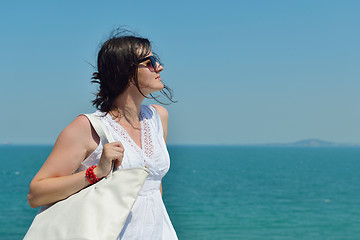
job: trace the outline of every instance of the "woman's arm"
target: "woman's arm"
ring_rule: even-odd
[[[50,204],[60,200],[64,199],[89,185],[84,172],[80,172],[76,174],[71,174],[77,169],[81,163],[88,155],[91,150],[95,149],[99,139],[97,135],[92,133],[92,128],[89,122],[85,116],[79,116],[62,131],[58,137],[51,153],[39,171],[32,180],[30,184],[28,196],[28,201],[31,207],[36,207],[47,204]]]
[[[51,153],[39,171],[32,180],[30,184],[28,196],[28,201],[31,207],[37,207],[42,205],[51,204],[60,200],[64,199],[77,192],[90,184],[85,176],[85,171],[74,174],[72,174],[80,165],[82,161],[94,151],[100,142],[99,138],[86,116],[80,115],[61,132],[57,140]],[[99,164],[94,170],[95,175],[99,178],[106,176],[110,171],[112,161],[115,159],[117,167],[121,163],[123,151],[122,145],[118,142],[105,144]]]

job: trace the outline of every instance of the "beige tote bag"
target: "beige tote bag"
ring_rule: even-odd
[[[37,214],[24,238],[26,240],[116,240],[122,229],[141,188],[149,174],[149,170],[146,166],[142,168],[135,168],[115,170],[111,172],[108,176],[97,183],[92,185],[65,199],[58,202],[41,212]],[[106,128],[96,116],[91,114],[85,114],[89,119],[94,128],[104,144],[113,140]]]

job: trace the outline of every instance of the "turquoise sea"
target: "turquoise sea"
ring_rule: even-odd
[[[187,146],[170,146],[171,164],[170,171],[163,181],[163,196],[171,219],[180,239],[203,239],[290,240],[294,239],[317,240],[360,240],[360,148],[313,148],[259,147]],[[0,240],[22,239],[38,209],[29,208],[26,199],[28,184],[50,152],[52,146],[0,146],[0,182],[4,185],[0,190]]]

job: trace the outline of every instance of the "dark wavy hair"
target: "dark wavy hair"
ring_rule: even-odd
[[[150,93],[150,97],[145,96],[140,89],[137,77],[137,73],[139,60],[150,54],[151,50],[151,44],[149,40],[138,36],[134,33],[126,30],[118,31],[111,34],[111,36],[102,46],[98,54],[97,63],[97,72],[93,72],[92,83],[99,83],[99,88],[96,97],[92,102],[95,107],[101,111],[107,113],[111,110],[115,99],[118,95],[124,92],[132,80],[139,91],[144,97],[153,99],[160,103],[164,103],[158,100],[158,96],[154,96]],[[173,95],[171,89],[164,85],[164,89],[160,91],[164,96],[172,102]],[[154,56],[160,61],[157,55],[153,53]]]

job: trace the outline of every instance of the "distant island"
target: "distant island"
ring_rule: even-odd
[[[280,146],[299,147],[360,147],[360,145],[359,144],[345,143],[336,143],[322,140],[318,139],[304,139],[306,140],[301,140],[296,142],[290,143],[281,143],[267,144],[263,144],[261,145],[270,146]]]

